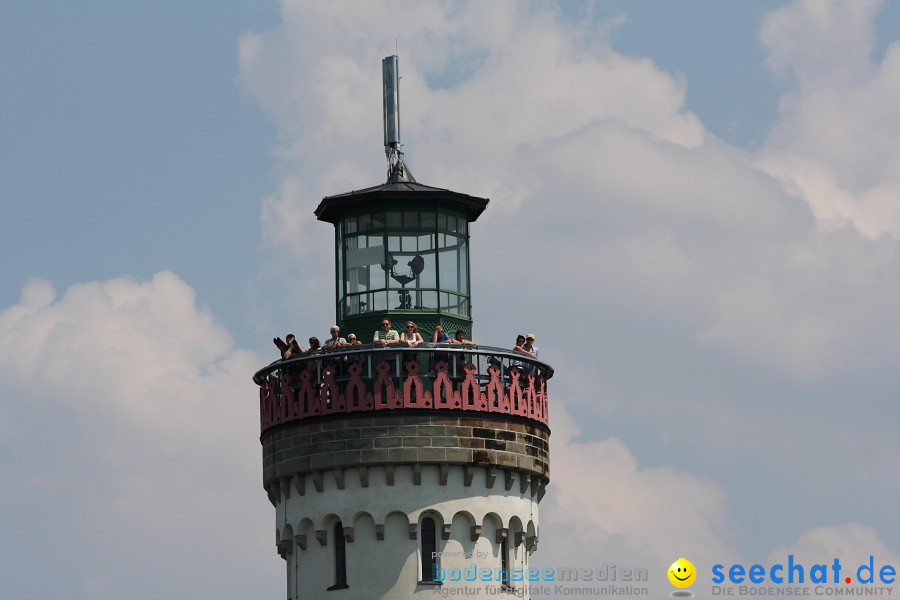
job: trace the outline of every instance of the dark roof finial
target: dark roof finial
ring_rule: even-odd
[[[387,183],[396,183],[400,182],[417,183],[402,158],[403,154],[400,138],[399,95],[399,82],[398,59],[397,54],[383,59],[382,63],[383,71],[383,103],[384,125],[384,144],[388,167],[387,171],[388,175]]]

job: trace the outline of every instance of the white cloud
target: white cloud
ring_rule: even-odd
[[[829,2],[799,1],[791,3],[769,15],[761,29],[761,40],[768,53],[767,63],[776,73],[793,75],[797,83],[795,90],[785,95],[780,102],[779,119],[768,140],[760,158],[761,167],[784,181],[810,204],[825,229],[835,229],[851,223],[864,235],[874,238],[886,233],[896,238],[900,235],[900,127],[896,108],[900,103],[900,42],[891,43],[880,62],[873,62],[873,20],[882,2]]]
[[[401,125],[411,168],[420,180],[439,185],[461,180],[481,194],[503,198],[494,211],[503,211],[528,191],[519,183],[518,154],[521,147],[540,145],[609,119],[673,143],[694,147],[703,140],[704,130],[695,116],[683,110],[684,84],[656,68],[650,60],[630,58],[610,51],[600,25],[563,25],[546,9],[531,10],[518,3],[446,5],[427,3],[355,7],[350,15],[342,3],[298,7],[287,3],[283,23],[273,32],[242,37],[240,83],[277,122],[283,141],[279,154],[290,173],[305,182],[300,191],[309,204],[322,195],[357,189],[384,180],[381,152],[380,59],[394,51],[394,35],[401,34]],[[280,237],[264,222],[264,237]],[[431,80],[450,83],[439,88],[428,85]],[[361,36],[357,23],[366,23],[367,35]]]
[[[841,584],[844,577],[850,577],[854,584],[858,581],[856,573],[858,567],[869,564],[869,558],[873,557],[875,585],[879,585],[878,574],[883,565],[891,565],[896,570],[900,564],[900,556],[888,548],[875,529],[855,522],[851,522],[842,525],[817,527],[803,532],[793,544],[780,547],[772,551],[768,558],[771,563],[785,564],[789,554],[794,555],[795,561],[806,565],[821,564],[831,566],[835,558],[839,559],[841,567]]]
[[[720,487],[678,467],[640,467],[637,459],[621,440],[611,438],[599,441],[577,441],[582,432],[560,406],[553,414],[552,481],[543,509],[554,527],[542,527],[542,533],[555,542],[549,549],[549,555],[557,560],[566,555],[566,539],[560,539],[552,532],[556,526],[578,530],[588,530],[602,541],[600,545],[608,557],[618,553],[639,556],[663,569],[678,556],[689,555],[696,561],[708,561],[714,557],[732,553],[738,541],[738,532],[730,518],[727,493]],[[610,552],[610,546],[616,547],[617,553]]]
[[[3,561],[14,575],[5,582],[7,592],[19,597],[48,594],[64,586],[73,598],[221,597],[242,589],[248,596],[280,582],[271,540],[271,512],[259,480],[257,391],[249,376],[263,362],[259,357],[234,348],[230,335],[205,308],[196,306],[194,291],[172,272],[160,272],[147,282],[123,278],[72,285],[59,299],[47,281],[31,281],[24,287],[20,303],[0,312],[0,376],[4,390],[0,411],[5,422],[0,435],[6,483],[2,505],[3,521],[29,524],[7,531],[6,543],[19,549]],[[48,552],[65,560],[36,560]],[[258,576],[247,577],[248,564]]]
[[[770,51],[766,61],[767,66],[779,75],[794,75],[803,87],[828,87],[864,78],[871,73],[870,54],[872,47],[872,20],[882,4],[881,0],[862,0],[850,3],[834,1],[794,0],[767,15],[760,32],[761,43]]]

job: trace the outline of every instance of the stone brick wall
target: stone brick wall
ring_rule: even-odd
[[[545,484],[549,480],[548,431],[541,427],[524,423],[498,415],[481,417],[449,416],[445,413],[423,413],[417,410],[415,414],[398,415],[394,414],[341,415],[334,418],[286,425],[280,429],[266,433],[262,436],[264,481],[267,490],[272,482],[310,473],[340,468],[393,464],[439,464],[496,467],[506,470],[524,471]]]

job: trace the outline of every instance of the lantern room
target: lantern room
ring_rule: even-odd
[[[387,181],[382,185],[324,198],[315,211],[317,218],[335,225],[336,287],[336,321],[345,332],[355,331],[364,340],[385,317],[396,322],[412,320],[426,333],[440,323],[448,332],[463,329],[469,337],[472,332],[469,256],[469,225],[476,220],[488,204],[488,200],[418,183],[404,162],[400,138],[398,65],[396,55],[383,59],[384,144],[387,161]]]
[[[315,212],[318,219],[335,225],[336,287],[336,314],[343,331],[355,331],[364,339],[386,316],[394,322],[413,320],[421,329],[430,331],[440,322],[448,332],[461,328],[471,335],[471,309],[469,245],[469,227],[487,206],[488,200],[420,184],[404,168],[403,174],[396,169],[384,185],[324,198]]]

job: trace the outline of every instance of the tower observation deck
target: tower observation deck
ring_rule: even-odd
[[[539,539],[538,505],[549,481],[548,383],[554,369],[530,354],[482,344],[428,343],[436,326],[472,337],[469,257],[470,227],[487,206],[488,200],[418,183],[403,162],[399,131],[397,56],[384,60],[385,144],[389,177],[382,185],[324,198],[315,210],[317,218],[335,227],[336,320],[343,332],[355,331],[363,342],[373,341],[383,322],[415,322],[426,342],[418,346],[367,344],[326,349],[279,360],[257,371],[253,377],[259,388],[264,487],[276,511],[276,548],[287,565],[287,598],[407,598],[434,593],[435,586],[464,587],[527,599],[527,562]]]

